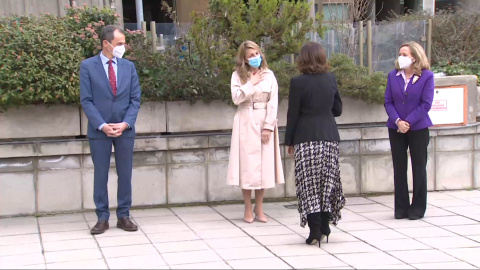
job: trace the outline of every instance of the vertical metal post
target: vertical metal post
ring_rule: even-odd
[[[157,43],[156,26],[155,21],[151,21],[150,26],[152,38],[152,51],[153,53],[157,52]]]
[[[362,68],[364,65],[364,30],[363,32],[364,22],[362,21],[360,21],[358,26],[359,30],[359,64]]]
[[[426,46],[427,52],[427,57],[430,63],[431,63],[432,51],[432,35],[433,21],[432,19],[428,19],[427,24],[427,42]]]
[[[372,57],[372,46],[373,48],[372,39],[372,23],[369,19],[367,22],[367,60],[368,70],[370,74],[373,72]]]
[[[313,20],[314,26],[316,22],[315,19],[315,0],[308,0],[308,3],[310,3],[310,18]],[[310,34],[311,34],[311,41],[316,42],[316,34],[313,30]]]
[[[141,24],[142,34],[144,38],[144,46],[147,45],[147,26],[145,21],[142,21]]]
[[[136,14],[137,24],[137,28],[138,30],[142,29],[141,23],[144,21],[143,4],[143,0],[135,0]]]

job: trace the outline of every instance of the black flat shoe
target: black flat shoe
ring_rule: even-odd
[[[412,214],[408,216],[409,220],[417,220],[423,218],[417,215]]]
[[[405,214],[403,215],[399,214],[395,214],[395,219],[404,219],[409,217],[409,216]]]

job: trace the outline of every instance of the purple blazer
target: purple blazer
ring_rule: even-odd
[[[410,80],[405,92],[404,90],[405,82],[401,75],[397,76],[398,70],[392,70],[388,75],[387,85],[385,95],[385,108],[388,115],[387,127],[394,129],[398,129],[395,121],[399,118],[410,123],[410,130],[417,130],[426,128],[433,125],[428,113],[432,105],[434,94],[434,79],[433,72],[427,70],[423,70],[421,75],[417,81],[413,84],[413,78]]]

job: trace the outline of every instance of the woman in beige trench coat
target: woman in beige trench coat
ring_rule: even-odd
[[[284,184],[284,178],[281,160],[278,136],[277,123],[278,95],[278,86],[275,76],[268,66],[259,46],[251,41],[245,41],[240,45],[236,62],[236,69],[232,76],[231,83],[232,100],[238,107],[234,119],[232,134],[227,182],[228,185],[235,185],[241,187],[245,204],[244,221],[250,223],[254,221],[267,222],[267,218],[263,212],[263,199],[265,189],[275,187],[275,184]],[[256,206],[252,212],[251,190],[255,190]]]

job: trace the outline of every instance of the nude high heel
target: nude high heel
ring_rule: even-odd
[[[255,220],[263,223],[267,223],[268,220],[266,216],[263,218],[258,217],[256,213],[256,205],[254,208]]]

